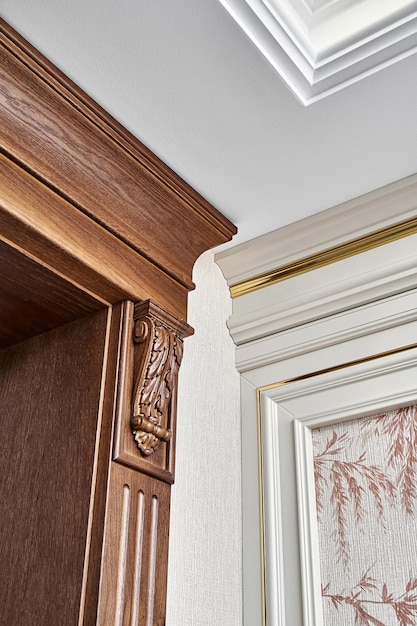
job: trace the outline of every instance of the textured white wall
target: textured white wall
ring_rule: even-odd
[[[241,553],[241,471],[239,377],[234,365],[234,345],[227,330],[226,321],[231,313],[231,302],[227,286],[219,268],[214,262],[213,253],[209,251],[201,256],[194,268],[195,291],[189,295],[189,322],[195,329],[195,335],[186,340],[184,358],[180,373],[180,388],[178,412],[176,482],[173,488],[168,593],[167,626],[242,626]]]

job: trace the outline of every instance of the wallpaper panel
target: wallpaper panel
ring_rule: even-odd
[[[417,480],[417,406],[411,406],[368,418],[363,418],[312,430],[314,462],[324,620],[324,626],[415,626],[417,622]]]
[[[235,366],[235,348],[225,323],[231,313],[231,299],[225,279],[214,261],[214,252],[208,251],[199,258],[194,268],[193,278],[197,289],[189,294],[189,323],[195,328],[195,334],[184,341],[184,356],[179,376],[176,479],[172,489],[172,499],[168,577],[167,626],[242,626],[241,489],[240,377]]]

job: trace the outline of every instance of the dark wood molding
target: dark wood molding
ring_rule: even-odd
[[[111,463],[108,492],[112,505],[108,511],[103,544],[102,571],[99,595],[98,612],[96,621],[84,622],[85,626],[100,626],[136,624],[140,626],[165,626],[168,547],[168,536],[170,504],[170,484],[145,475],[118,463]]]
[[[78,623],[84,626],[130,623],[145,626],[165,624],[170,498],[170,487],[174,480],[177,376],[182,354],[182,339],[193,332],[187,323],[187,293],[193,286],[191,275],[194,262],[203,251],[229,240],[237,229],[11,28],[0,19],[0,270],[4,274],[0,286],[0,335],[2,439],[7,449],[2,455],[0,495],[6,504],[0,535],[0,557],[5,565],[0,597],[8,625],[47,623]],[[25,565],[25,584],[21,585],[20,559]],[[51,533],[51,520],[56,520],[57,526]],[[25,428],[19,426],[23,413]]]
[[[55,66],[35,48],[15,31],[10,25],[0,18],[0,31],[2,35],[2,42],[10,51],[14,55],[29,67],[31,71],[37,74],[39,78],[55,91],[58,97],[66,100],[92,123],[113,142],[120,146],[120,150],[130,155],[137,163],[138,167],[150,173],[160,186],[166,188],[172,196],[176,196],[178,202],[189,206],[192,211],[197,213],[227,240],[236,233],[236,227],[220,213],[207,201],[142,143]]]
[[[191,273],[194,262],[202,252],[231,238],[237,229],[222,215],[46,59],[6,23],[0,19],[0,102],[0,144],[3,154],[43,186],[52,191],[136,252],[145,264],[151,265],[187,289],[192,289]]]
[[[0,153],[0,240],[56,273],[105,304],[113,304],[128,299],[135,301],[150,298],[180,318],[186,318],[188,289],[100,225],[80,211],[75,206],[41,183],[29,173]]]
[[[16,344],[26,339],[37,335],[99,310],[103,305],[87,293],[79,290],[75,286],[47,268],[38,264],[31,258],[0,240],[0,350],[5,347]]]
[[[122,316],[123,324],[122,332],[123,340],[119,367],[118,398],[117,402],[114,444],[114,460],[171,484],[174,480],[175,458],[177,381],[182,355],[182,340],[193,332],[189,325],[173,316],[150,301],[135,305],[125,302]]]
[[[160,443],[169,443],[172,438],[171,417],[177,408],[173,405],[176,393],[178,376],[183,354],[183,338],[191,334],[191,329],[186,325],[151,302],[151,300],[135,306],[133,339],[138,355],[136,359],[138,361],[133,398],[133,403],[130,422],[133,435],[141,454],[146,457],[151,457]]]

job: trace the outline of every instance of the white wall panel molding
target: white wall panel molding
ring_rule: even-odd
[[[378,346],[383,345],[385,350],[392,350],[400,343],[406,346],[415,336],[417,340],[417,288],[388,298],[280,332],[239,346],[236,351],[236,366],[241,373],[271,365],[275,363],[288,361],[313,352],[318,353],[331,347],[339,347],[341,356],[348,342],[352,351],[352,345],[359,344],[361,338],[366,337],[368,350],[372,352],[378,351]],[[358,346],[357,357],[365,356]]]
[[[307,105],[328,95],[398,60],[415,52],[417,44],[417,3],[413,0],[398,0],[394,3],[373,0],[320,2],[296,0],[219,0],[303,104]]]
[[[226,250],[216,255],[216,261],[223,271],[229,286],[239,283],[304,258],[311,257],[325,250],[332,249],[357,239],[364,238],[377,231],[388,229],[396,224],[415,218],[417,214],[417,175],[413,175],[372,192],[257,238]]]
[[[312,429],[378,413],[415,403],[417,399],[415,380],[417,368],[417,350],[414,349],[313,377],[307,380],[296,381],[261,392],[260,405],[260,420],[263,498],[263,526],[264,530],[266,621],[267,626],[289,626],[295,624],[306,626],[323,626],[319,554],[311,437]]]
[[[417,348],[405,348],[417,341],[417,321],[410,309],[415,306],[417,293],[386,299],[378,310],[381,327],[377,332],[378,318],[372,336],[365,332],[359,337],[356,328],[365,329],[366,321],[372,325],[374,306],[352,312],[352,317],[337,316],[332,320],[323,320],[322,324],[330,323],[335,339],[338,330],[350,328],[351,339],[326,345],[325,336],[329,329],[320,332],[320,323],[316,331],[316,350],[302,351],[302,340],[307,338],[313,326],[293,330],[293,335],[299,331],[297,348],[286,358],[246,371],[241,375],[243,504],[244,626],[322,626],[317,595],[317,563],[314,522],[311,511],[311,488],[308,475],[309,459],[308,440],[311,428],[379,411],[413,403],[417,400],[416,374]],[[402,304],[408,308],[408,314],[413,321],[406,321],[407,313],[400,325],[385,328],[383,314],[399,317]],[[362,326],[359,319],[363,312],[365,320]],[[291,336],[286,343],[291,351]],[[262,579],[266,590],[262,595]],[[262,597],[266,598],[266,605],[262,606]],[[325,335],[320,346],[320,334]],[[297,519],[297,507],[302,516]],[[294,431],[297,444],[294,448]],[[251,349],[249,344],[241,349]]]
[[[417,234],[332,264],[234,299],[233,314],[229,322],[229,328],[235,343],[239,345],[303,324],[363,305],[417,287]]]
[[[417,177],[411,177],[394,185],[218,255],[217,260],[230,284],[237,278],[252,277],[262,268],[289,264],[309,255],[362,238],[373,238],[377,232],[399,235],[383,238],[378,244],[312,269],[234,298],[229,328],[236,345],[236,363],[241,375],[242,427],[244,626],[323,626],[316,522],[311,471],[311,430],[318,425],[330,424],[417,401],[415,378],[417,367],[417,204]],[[407,230],[397,229],[404,222]]]
[[[258,626],[262,624],[263,605],[262,594],[263,571],[261,545],[261,529],[259,512],[260,498],[259,464],[258,449],[257,400],[256,387],[242,376],[241,381],[241,404],[243,413],[241,426],[242,430],[242,457],[244,461],[242,465],[242,530],[243,548],[242,552],[244,568],[243,573],[243,596],[244,626]]]

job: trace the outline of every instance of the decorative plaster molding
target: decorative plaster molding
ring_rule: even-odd
[[[236,346],[237,369],[241,372],[242,402],[244,624],[260,623],[283,626],[302,622],[314,626],[322,624],[320,592],[313,584],[317,579],[317,546],[310,504],[312,500],[307,469],[309,428],[322,416],[329,421],[357,416],[381,406],[396,406],[416,400],[415,379],[417,320],[417,232],[413,229],[417,221],[417,175],[378,191],[221,253],[216,258],[230,285],[278,267],[288,265],[338,246],[359,242],[354,254],[333,258],[331,263],[312,266],[309,272],[290,274],[287,279],[235,298],[229,327]],[[324,381],[323,391],[330,391],[332,400],[347,390],[340,407],[331,405],[324,396],[318,398],[320,380]],[[253,443],[258,435],[259,455],[254,455]],[[312,410],[312,399],[319,399]],[[256,514],[259,505],[261,520]],[[264,573],[260,581],[259,570]]]
[[[369,346],[375,342],[376,348],[382,333],[385,338],[387,348],[394,348],[400,336],[398,328],[406,329],[410,335],[417,330],[417,288],[385,299],[339,313],[326,318],[314,321],[240,345],[236,352],[236,364],[238,371],[242,373],[280,362],[284,362],[307,354],[316,353],[332,347],[343,346],[360,338],[367,337]],[[405,344],[410,340],[405,335],[402,339]]]
[[[235,299],[233,309],[233,314],[229,321],[229,328],[234,341],[238,346],[257,339],[373,302],[417,287],[417,234],[401,240],[393,242],[384,246],[295,277]]]
[[[302,103],[307,105],[324,97],[415,52],[417,45],[417,6],[415,0],[398,0],[394,3],[385,3],[378,0],[363,0],[355,2],[348,0],[219,0],[271,64]]]
[[[230,290],[232,298],[238,297],[311,271],[364,252],[372,249],[417,233],[417,218],[416,217],[388,228],[380,230],[365,237],[354,240],[341,245],[289,264],[238,284],[231,286]]]
[[[297,509],[296,492],[300,492],[304,504],[306,493],[302,479],[299,488],[295,485],[295,463],[302,471],[305,457],[298,427],[298,457],[293,456],[294,429],[290,418],[300,419],[299,406],[313,414],[325,414],[329,420],[335,419],[335,412],[326,400],[319,399],[314,410],[307,392],[322,379],[324,391],[329,388],[328,373],[334,382],[333,389],[357,382],[358,376],[352,376],[347,365],[360,369],[362,379],[367,379],[363,387],[364,392],[384,394],[383,402],[391,405],[413,402],[416,396],[415,369],[406,377],[412,347],[415,367],[417,355],[415,344],[417,333],[417,290],[405,293],[267,337],[238,347],[237,352],[238,369],[242,372],[242,439],[244,567],[244,584],[251,602],[244,597],[245,626],[260,623],[281,626],[304,623],[302,617],[294,612],[301,609],[302,601],[294,602],[294,594],[300,592],[302,571],[307,589],[304,604],[312,626],[321,623],[314,620],[314,612],[319,606],[308,582],[311,571],[311,551],[309,524],[301,505],[298,509],[302,515],[300,530],[304,548],[303,565],[298,572],[299,556],[285,560],[290,546],[298,554],[299,536],[297,532],[297,520],[292,516]],[[366,398],[348,390],[348,403],[341,402],[346,418],[356,412],[373,410]],[[372,381],[376,354],[384,369],[394,372],[402,390],[398,393],[377,377]],[[262,457],[260,461],[253,452],[253,443],[257,436],[256,409],[261,412],[261,443]],[[258,568],[264,571],[265,594],[260,590]],[[263,508],[261,524],[255,513],[259,502]],[[283,406],[284,395],[294,404]],[[285,593],[290,589],[291,600],[285,603]],[[260,622],[266,610],[268,622]],[[259,486],[254,478],[260,470]],[[263,529],[263,536],[258,539],[259,528]],[[266,596],[266,605],[260,606]]]
[[[365,240],[376,232],[388,231],[400,223],[415,219],[417,214],[417,174],[331,208],[267,234],[226,250],[217,254],[215,258],[230,287],[305,259],[309,259],[334,248],[334,260],[337,260],[337,249],[353,241]]]

